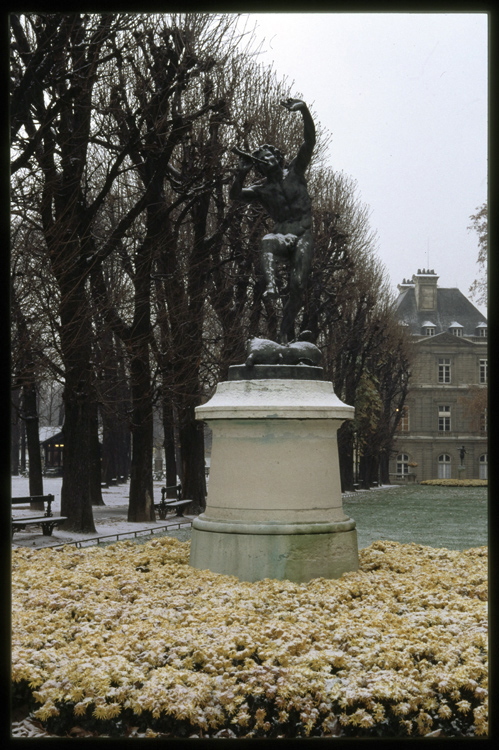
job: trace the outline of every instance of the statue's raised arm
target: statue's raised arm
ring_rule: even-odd
[[[305,102],[299,99],[289,98],[279,103],[291,112],[300,111],[302,114],[304,125],[304,141],[297,155],[292,161],[289,166],[294,168],[299,172],[304,173],[309,165],[316,141],[316,134],[314,122],[307,106]]]

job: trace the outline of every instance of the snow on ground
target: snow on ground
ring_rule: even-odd
[[[120,535],[129,534],[132,539],[135,532],[145,531],[149,536],[151,528],[158,532],[165,531],[165,526],[169,526],[168,532],[183,541],[190,539],[190,524],[194,517],[189,514],[180,519],[172,513],[164,520],[158,519],[153,523],[127,521],[129,488],[129,483],[103,488],[102,495],[105,506],[93,506],[93,511],[96,533],[82,534],[64,531],[56,527],[51,536],[43,536],[41,527],[35,526],[16,532],[13,537],[12,547],[27,546],[44,547],[79,542],[84,543],[88,540],[110,536],[115,537],[108,541],[115,541],[118,533],[121,539],[128,538]],[[53,494],[55,499],[52,505],[52,510],[55,516],[60,515],[60,505],[62,478],[43,477],[43,494]],[[20,497],[29,495],[29,481],[27,477],[13,476],[11,480],[11,497]],[[154,481],[154,497],[156,502],[161,501],[161,488],[165,482]],[[33,515],[33,511],[17,509],[15,516]],[[342,497],[349,497],[364,492],[370,492],[376,488],[370,490],[358,490],[354,493],[345,493]],[[388,489],[397,485],[380,486],[379,489]],[[183,529],[179,529],[179,522],[185,524]]]
[[[113,507],[123,505],[128,505],[129,483],[102,489],[103,499],[107,507]],[[43,488],[44,494],[52,494],[55,498],[52,507],[55,514],[60,514],[60,501],[62,481],[62,477],[43,477]],[[11,489],[12,497],[29,495],[29,478],[20,476],[11,476]],[[158,502],[161,498],[160,489],[163,486],[161,482],[155,482],[155,497],[157,488]]]
[[[129,538],[121,535],[119,539],[133,538],[134,533],[144,531],[149,535],[151,529],[162,531],[167,526],[172,528],[172,533],[183,541],[190,538],[190,526],[178,530],[179,523],[190,524],[194,516],[178,518],[171,512],[164,521],[158,518],[156,522],[127,522],[129,483],[105,488],[101,491],[105,506],[94,506],[93,511],[96,533],[83,534],[65,531],[56,527],[51,536],[43,536],[41,527],[35,526],[16,532],[13,537],[12,547],[27,546],[43,547],[91,540],[113,535],[109,541],[116,541],[116,535],[130,534]],[[51,506],[54,516],[60,515],[60,505],[62,478],[43,477],[43,494],[53,494],[55,499]],[[29,496],[29,481],[27,477],[13,476],[11,480],[11,497]],[[156,502],[161,501],[161,488],[165,482],[154,481],[154,497]],[[34,511],[17,509],[14,516],[33,515]]]

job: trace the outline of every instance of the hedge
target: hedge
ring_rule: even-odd
[[[360,569],[336,580],[316,579],[303,585],[274,579],[251,583],[189,567],[189,544],[165,536],[140,545],[127,541],[105,547],[13,550],[12,678],[14,707],[25,704],[50,733],[63,736],[78,727],[111,737],[141,731],[152,737],[296,737],[335,736],[376,737],[432,736],[473,737],[487,734],[487,547],[458,551],[380,541],[359,552]]]

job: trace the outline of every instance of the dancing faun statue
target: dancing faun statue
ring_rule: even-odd
[[[283,154],[275,146],[264,144],[250,155],[237,148],[232,150],[239,155],[239,168],[230,191],[231,199],[249,203],[257,202],[263,205],[274,222],[273,231],[263,236],[261,248],[262,265],[266,283],[265,295],[274,299],[277,295],[275,280],[275,260],[285,261],[289,266],[289,294],[283,310],[283,317],[280,329],[281,345],[295,338],[295,321],[302,304],[303,290],[309,274],[313,252],[311,203],[305,178],[305,172],[310,162],[315,142],[315,126],[307,105],[302,100],[290,98],[280,103],[291,112],[301,111],[304,127],[304,140],[297,154],[289,164],[285,166]],[[253,168],[266,179],[261,183],[244,187],[245,176]]]

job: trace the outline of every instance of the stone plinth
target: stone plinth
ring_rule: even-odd
[[[240,580],[255,581],[265,578],[286,579],[301,583],[317,577],[334,578],[359,567],[355,522],[343,514],[337,444],[337,431],[345,419],[353,418],[354,408],[344,404],[335,396],[331,382],[318,380],[256,379],[221,382],[211,400],[196,410],[197,418],[207,421],[213,432],[210,476],[206,511],[193,521],[190,564],[194,567],[237,576]]]

